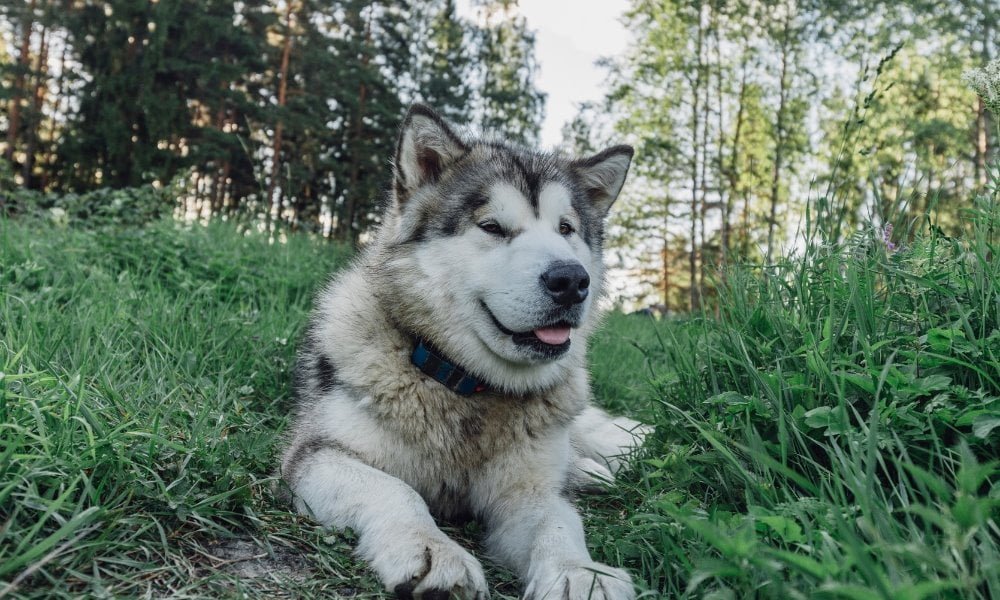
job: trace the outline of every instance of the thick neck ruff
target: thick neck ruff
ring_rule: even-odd
[[[438,351],[422,338],[417,338],[415,346],[411,356],[411,362],[422,372],[457,394],[467,396],[489,389],[486,385],[451,361]]]

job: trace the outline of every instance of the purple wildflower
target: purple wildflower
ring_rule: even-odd
[[[882,241],[884,242],[887,252],[893,252],[897,250],[897,246],[891,239],[893,228],[892,224],[888,222],[882,229]]]

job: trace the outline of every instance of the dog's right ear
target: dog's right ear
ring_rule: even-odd
[[[468,147],[435,111],[423,104],[414,104],[408,111],[402,125],[398,141],[394,165],[394,189],[396,202],[401,205],[419,188],[426,184],[436,182],[444,171],[468,151]]]

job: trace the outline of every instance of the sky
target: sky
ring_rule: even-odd
[[[594,64],[599,58],[618,55],[623,52],[629,39],[628,33],[619,20],[627,7],[627,0],[520,0],[519,9],[536,35],[536,56],[540,67],[536,83],[539,89],[547,94],[541,137],[542,146],[550,148],[562,142],[562,126],[574,118],[580,102],[601,100],[607,91],[604,81],[607,72]],[[460,14],[471,17],[473,13],[467,2],[459,2]]]

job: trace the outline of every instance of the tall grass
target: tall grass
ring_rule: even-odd
[[[313,290],[345,255],[344,250],[296,236],[286,245],[268,245],[265,239],[221,225],[182,231],[166,221],[145,228],[105,229],[98,232],[62,228],[38,221],[0,221],[0,595],[32,597],[223,595],[233,581],[211,584],[221,563],[205,550],[205,544],[238,534],[267,535],[261,545],[310,544],[309,534],[292,543],[286,533],[299,527],[293,519],[273,515],[269,477],[273,471],[272,448],[288,411],[288,368]]]
[[[595,397],[612,411],[636,415],[657,427],[635,465],[606,495],[581,499],[594,557],[630,568],[646,596],[680,598],[1000,598],[1000,489],[997,485],[1000,424],[1000,260],[996,251],[1000,211],[993,196],[968,213],[969,235],[950,239],[930,225],[890,247],[881,231],[862,231],[843,244],[810,243],[802,260],[719,273],[719,316],[657,321],[638,315],[611,314],[590,347]],[[23,218],[0,222],[0,597],[245,597],[382,596],[380,585],[366,568],[351,559],[352,535],[330,532],[290,513],[271,488],[277,442],[286,424],[294,347],[315,289],[348,257],[345,250],[298,235],[279,245],[227,225],[181,228],[170,222],[86,230]],[[518,595],[510,575],[489,566],[495,598]],[[445,525],[450,534],[474,545],[478,529]]]
[[[805,258],[766,269],[736,269],[720,275],[719,318],[659,324],[660,338],[641,344],[659,407],[656,436],[628,485],[620,488],[616,509],[628,515],[628,523],[597,542],[604,554],[625,559],[656,591],[677,598],[1000,598],[999,461],[1000,444],[1000,206],[985,196],[968,215],[968,236],[949,239],[932,225],[909,240],[886,240],[883,231],[862,231],[842,245],[809,244]]]

